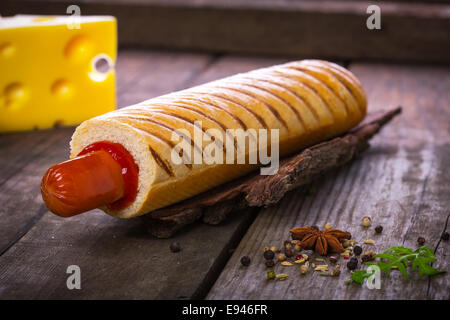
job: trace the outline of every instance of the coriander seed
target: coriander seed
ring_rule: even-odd
[[[280,253],[277,258],[279,262],[280,261],[285,261],[286,259],[286,255],[282,253]]]
[[[362,225],[365,227],[369,227],[371,224],[371,218],[368,216],[364,216],[366,217],[363,217],[362,221]]]
[[[309,267],[307,266],[309,265],[303,264],[305,265],[301,265],[300,268],[300,273],[303,275],[307,273]]]

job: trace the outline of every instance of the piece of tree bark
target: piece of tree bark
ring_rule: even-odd
[[[204,223],[216,225],[225,220],[231,212],[249,207],[265,207],[279,202],[287,192],[310,183],[316,178],[331,169],[344,165],[369,147],[369,141],[380,129],[384,125],[401,112],[401,106],[390,110],[369,114],[361,124],[343,135],[307,148],[292,156],[287,157],[280,162],[279,170],[276,174],[269,176],[260,175],[258,171],[217,187],[211,190],[168,207],[160,209],[141,217],[147,225],[148,231],[158,238],[169,238],[181,228],[201,218]]]

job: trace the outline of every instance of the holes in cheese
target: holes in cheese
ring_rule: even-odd
[[[29,97],[30,93],[28,88],[24,85],[21,83],[18,82],[10,84],[4,89],[4,93],[5,105],[9,110],[16,110],[22,106],[27,100]]]
[[[89,77],[94,81],[99,82],[103,81],[108,77],[109,73],[113,70],[114,64],[112,60],[108,55],[104,54],[99,54],[92,59],[91,66],[91,70],[89,73]]]

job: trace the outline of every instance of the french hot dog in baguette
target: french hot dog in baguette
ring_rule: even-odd
[[[255,129],[258,136],[259,129],[279,129],[279,154],[282,156],[343,133],[358,124],[366,114],[366,100],[364,90],[355,76],[345,69],[333,63],[317,60],[303,60],[240,74],[181,91],[154,98],[132,106],[117,110],[83,122],[76,130],[70,143],[71,151],[69,164],[61,164],[58,170],[49,170],[43,180],[42,187],[43,198],[51,210],[63,216],[70,216],[66,204],[72,208],[74,213],[87,196],[78,194],[77,188],[82,188],[83,182],[76,182],[77,186],[70,186],[71,191],[63,192],[61,180],[70,175],[66,181],[79,179],[70,167],[76,161],[85,161],[94,155],[100,159],[98,142],[120,146],[127,150],[119,154],[109,151],[117,161],[122,161],[122,173],[131,174],[135,172],[136,182],[134,187],[124,175],[124,192],[100,191],[103,196],[101,203],[92,200],[92,206],[99,206],[110,215],[122,218],[129,218],[142,215],[200,193],[245,174],[261,164],[214,164],[188,162],[174,163],[171,158],[176,142],[172,141],[174,132],[184,131],[191,135],[179,135],[181,140],[193,146],[193,151],[201,154],[205,146],[189,138],[195,136],[195,130],[215,129],[226,137],[228,129]],[[114,206],[108,205],[121,200],[128,193],[129,200],[126,205]],[[235,145],[224,146],[248,154],[250,150],[237,150],[239,146]],[[134,161],[134,165],[123,162],[128,157]],[[93,171],[86,175],[95,179],[97,173]],[[196,127],[196,121],[201,121],[203,128]],[[100,197],[92,190],[91,198]],[[180,154],[183,159],[193,156]],[[64,202],[67,194],[72,198]],[[133,194],[130,188],[136,188]],[[99,187],[89,187],[93,190]]]

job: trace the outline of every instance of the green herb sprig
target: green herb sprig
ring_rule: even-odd
[[[412,270],[418,270],[419,276],[425,275],[432,276],[438,274],[445,273],[446,271],[437,269],[432,267],[431,263],[435,262],[436,258],[432,249],[426,246],[423,246],[415,250],[401,246],[394,246],[373,257],[382,259],[376,263],[368,262],[364,263],[367,265],[377,265],[388,277],[391,269],[396,268],[400,271],[407,280],[411,280],[406,268],[411,265]],[[360,270],[352,274],[351,279],[355,282],[361,284],[363,283],[364,279],[369,277],[376,271]]]

